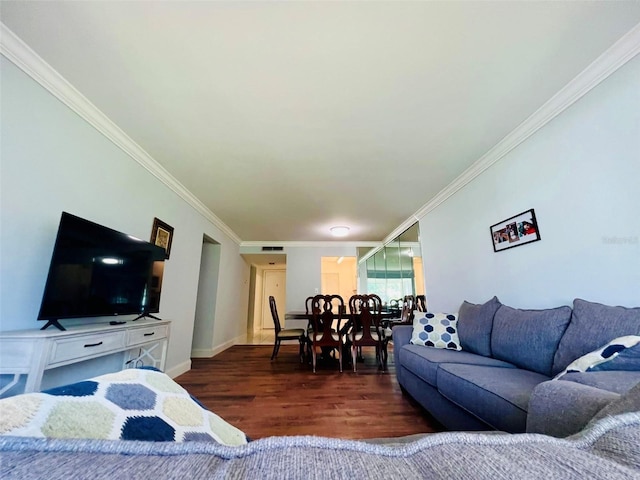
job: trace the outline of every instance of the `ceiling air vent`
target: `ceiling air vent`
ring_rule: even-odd
[[[283,251],[283,247],[281,246],[263,246],[262,249],[262,251]]]

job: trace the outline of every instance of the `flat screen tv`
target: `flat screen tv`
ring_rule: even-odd
[[[159,306],[165,255],[165,250],[150,243],[67,213],[63,212],[61,218],[39,313],[38,320],[49,321],[42,329],[52,325],[64,330],[58,319],[102,317],[132,314],[139,314],[138,319],[146,316],[154,318],[151,314],[159,312]]]

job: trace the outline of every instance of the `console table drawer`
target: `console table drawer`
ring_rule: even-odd
[[[94,334],[95,335],[85,335],[73,338],[67,338],[55,339],[53,343],[49,364],[54,364],[84,357],[89,357],[113,350],[122,349],[125,344],[125,331],[117,331],[117,332]]]
[[[167,325],[160,325],[154,326],[143,328],[130,329],[127,333],[127,346],[131,346],[146,343],[150,341],[163,339],[167,337],[168,333],[168,329]]]

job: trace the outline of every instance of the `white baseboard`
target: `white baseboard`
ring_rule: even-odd
[[[237,344],[242,342],[246,335],[241,335],[220,345],[212,349],[196,349],[192,350],[191,355],[192,358],[210,358]],[[168,375],[172,378],[174,378],[184,373],[188,372],[191,368],[191,362],[190,360],[172,368],[165,372]]]
[[[209,358],[215,355],[214,350],[210,349],[193,349],[191,352],[191,358]]]
[[[196,349],[192,350],[191,355],[192,358],[210,358],[218,354],[235,345],[241,343],[245,339],[246,335],[241,335],[220,345],[212,349]]]
[[[191,360],[182,363],[164,372],[169,376],[169,377],[173,379],[182,374],[188,372],[191,368]]]

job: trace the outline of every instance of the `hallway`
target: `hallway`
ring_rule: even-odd
[[[274,329],[264,329],[257,332],[248,332],[242,340],[237,345],[274,345]],[[296,344],[296,341],[283,341],[281,345],[292,344]]]

